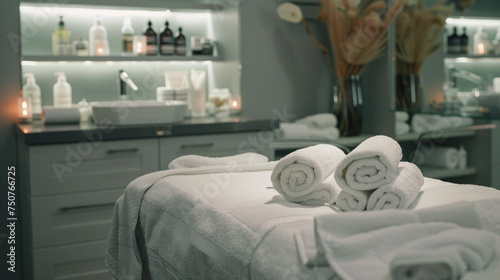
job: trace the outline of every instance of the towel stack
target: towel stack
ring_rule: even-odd
[[[402,135],[408,133],[410,130],[410,126],[408,123],[409,118],[409,114],[406,112],[396,112],[395,115],[395,134],[398,135]]]
[[[280,123],[280,128],[276,132],[277,138],[301,140],[325,140],[332,141],[339,138],[339,131],[337,127],[337,119],[333,114],[327,113],[322,113],[309,116],[298,120],[293,123]]]
[[[412,118],[411,123],[411,127],[414,132],[420,133],[424,132],[449,128],[457,128],[463,126],[469,126],[473,125],[473,119],[464,117],[448,117],[437,115],[414,114]]]
[[[332,204],[337,198],[341,190],[336,183],[333,175],[336,168],[345,155],[343,151],[332,145],[320,144],[292,152],[280,160],[276,165],[271,175],[271,179],[273,186],[286,200],[312,206],[318,205],[322,205],[326,203]]]
[[[363,142],[345,157],[339,164],[334,174],[335,179],[339,186],[342,190],[337,199],[336,204],[339,209],[346,211],[380,210],[397,208],[404,209],[408,207],[415,199],[423,184],[423,176],[418,167],[411,163],[407,162],[400,162],[402,155],[402,150],[398,143],[390,137],[380,135],[369,138]]]

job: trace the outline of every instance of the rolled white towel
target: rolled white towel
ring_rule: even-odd
[[[408,133],[410,130],[410,125],[406,123],[403,122],[401,123],[396,122],[395,129],[396,136],[397,135],[402,135]]]
[[[255,163],[263,163],[268,162],[268,158],[265,156],[257,153],[250,152],[230,156],[222,157],[210,157],[195,155],[189,155],[181,156],[171,161],[168,166],[169,169],[188,168],[200,167],[205,166],[216,166],[235,165]]]
[[[409,114],[406,112],[398,111],[394,113],[396,114],[395,115],[396,123],[403,123],[409,120]]]
[[[367,202],[370,195],[373,191],[359,191],[353,190],[345,191],[347,190],[342,190],[339,195],[336,201],[335,200],[335,205],[341,210],[345,212],[356,211],[362,211],[366,210]]]
[[[416,114],[412,116],[411,124],[412,130],[415,132],[420,133],[428,131],[437,130],[443,128],[443,124],[442,117],[438,115],[432,115]]]
[[[368,199],[367,210],[401,209],[407,209],[410,204],[415,200],[424,182],[423,174],[417,166],[408,162],[401,162],[398,167],[397,175],[394,181],[380,187],[373,192]]]
[[[336,182],[332,173],[322,182],[320,184],[315,190],[303,196],[295,197],[288,196],[287,194],[283,194],[284,198],[289,201],[292,202],[300,203],[304,205],[311,206],[318,206],[322,205],[326,203],[329,204],[333,204],[339,195],[341,191]]]
[[[372,190],[389,183],[395,178],[398,165],[402,157],[402,151],[400,146],[393,138],[381,135],[368,138],[360,144],[353,150],[340,162],[338,167],[335,172],[335,178],[340,187],[344,190]]]
[[[391,269],[392,278],[400,280],[421,279],[435,280],[444,279],[461,279],[466,273],[471,271],[478,272],[484,270],[490,263],[495,255],[495,244],[498,237],[491,233],[483,230],[464,228],[457,228],[440,232],[436,234],[419,239],[409,243],[401,248],[394,256],[390,265]],[[478,277],[477,279],[486,279]]]
[[[312,127],[323,129],[324,128],[329,128],[336,127],[337,125],[337,119],[334,114],[328,113],[319,113],[321,114],[317,114],[306,117],[295,121],[295,123],[308,125]]]
[[[339,163],[345,156],[344,152],[338,148],[332,145],[320,144],[295,151],[282,158],[276,165],[271,175],[271,179],[273,186],[280,194],[295,198],[302,197],[315,191],[318,187],[336,168]]]
[[[458,150],[454,147],[442,146],[437,146],[435,150],[427,154],[421,151],[417,152],[414,162],[419,165],[422,165],[438,167],[450,169],[456,169],[459,163],[459,154]]]
[[[325,128],[319,129],[320,128],[311,127],[306,124],[298,123],[281,123],[280,128],[277,132],[277,138],[291,139],[306,140],[325,140],[332,141],[338,139],[340,134],[338,128],[334,127]]]

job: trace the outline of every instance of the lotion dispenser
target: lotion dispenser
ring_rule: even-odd
[[[54,106],[57,107],[71,107],[72,103],[72,89],[69,83],[67,83],[65,73],[63,72],[58,72],[54,75],[58,76],[56,85],[55,83],[53,87]]]
[[[35,114],[41,114],[41,93],[40,88],[36,83],[35,77],[33,73],[25,73],[24,76],[26,79],[26,83],[23,87],[23,94],[25,98],[29,98],[31,100],[32,108],[32,113]]]

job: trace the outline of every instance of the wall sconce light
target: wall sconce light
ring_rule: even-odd
[[[32,109],[31,100],[27,98],[19,97],[18,110],[18,121],[21,123],[28,123],[32,122],[33,115],[32,114]]]
[[[146,36],[142,35],[135,35],[133,38],[133,53],[136,55],[141,56],[146,54],[146,47],[147,45]]]
[[[230,110],[231,114],[237,114],[241,113],[242,106],[241,101],[241,95],[239,94],[232,94],[231,97],[230,106]]]

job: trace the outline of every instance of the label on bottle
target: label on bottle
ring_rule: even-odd
[[[133,51],[133,35],[125,34],[123,35],[122,36],[122,51],[126,53],[132,53]]]
[[[172,44],[173,46],[174,42],[174,38],[171,36],[163,36],[165,37],[161,37],[161,43],[164,44]]]
[[[179,55],[185,55],[186,53],[186,47],[184,46],[176,46],[175,49],[175,53]]]
[[[168,45],[161,45],[160,49],[160,53],[163,54],[174,54],[174,45],[170,45],[172,44]]]
[[[153,44],[147,44],[146,49],[146,54],[149,55],[156,55],[157,53],[157,45]]]

